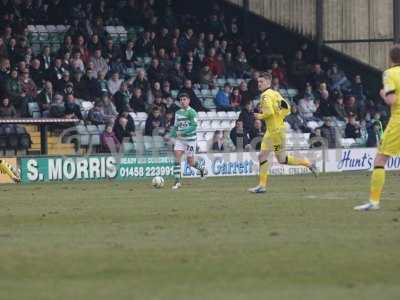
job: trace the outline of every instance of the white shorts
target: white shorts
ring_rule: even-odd
[[[196,151],[196,141],[184,141],[176,139],[175,141],[174,150],[175,151],[184,151],[187,157],[193,157]]]

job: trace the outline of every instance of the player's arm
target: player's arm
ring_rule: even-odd
[[[176,116],[174,120],[174,125],[172,126],[171,127],[169,131],[164,137],[167,141],[168,140],[172,138],[177,138],[177,125]]]
[[[195,133],[197,129],[197,113],[194,111],[192,111],[189,116],[189,126],[182,132],[182,136],[190,136],[194,134],[192,133]]]
[[[176,126],[172,126],[170,129],[170,131],[168,133],[168,137],[175,138],[177,137],[177,131]]]
[[[279,104],[279,110],[280,115],[284,118],[290,114],[291,108],[289,102],[284,98],[280,95]]]
[[[382,98],[388,106],[391,106],[396,102],[397,98],[395,92],[385,92],[385,89],[382,89],[380,93],[380,94]]]
[[[395,103],[397,99],[396,94],[396,86],[392,76],[388,71],[385,71],[383,75],[383,82],[384,88],[381,92],[381,96],[384,100],[387,105],[391,106]]]
[[[264,120],[271,116],[275,114],[275,110],[274,108],[272,99],[268,99],[268,97],[266,100],[262,101],[261,105],[261,109],[262,113],[255,114],[255,118],[260,120]]]

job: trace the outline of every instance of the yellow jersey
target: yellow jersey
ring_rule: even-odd
[[[385,94],[387,95],[391,93],[395,93],[397,101],[391,106],[391,119],[394,119],[400,121],[400,66],[396,66],[386,70],[383,74],[383,82]]]
[[[276,91],[269,88],[262,93],[260,97],[261,114],[258,118],[262,120],[266,123],[267,131],[270,132],[280,131],[281,129],[285,128],[284,121],[285,117],[290,114],[290,106],[288,102],[282,97],[280,93]]]
[[[400,155],[400,66],[396,66],[386,70],[383,74],[383,81],[385,96],[393,93],[396,95],[396,99],[395,103],[391,107],[391,117],[382,137],[378,150],[378,153],[388,156],[396,156]]]

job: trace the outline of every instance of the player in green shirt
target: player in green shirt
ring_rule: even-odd
[[[196,152],[197,128],[197,113],[194,109],[190,107],[190,99],[188,94],[182,92],[179,96],[181,107],[182,108],[175,113],[175,121],[174,126],[170,132],[169,136],[175,139],[174,151],[175,159],[174,173],[175,179],[175,183],[172,189],[177,189],[181,187],[181,159],[184,152],[186,155],[188,164],[198,170],[201,177],[205,177],[206,173],[205,167],[200,165],[194,158],[195,150]]]

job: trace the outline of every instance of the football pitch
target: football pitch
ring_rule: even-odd
[[[400,178],[398,173],[389,173],[381,210],[367,213],[353,212],[352,207],[366,200],[368,195],[369,173],[347,173],[332,175],[323,175],[316,179],[310,176],[282,177],[271,177],[269,192],[263,195],[250,195],[245,190],[256,184],[256,177],[186,180],[181,191],[170,190],[171,180],[164,189],[152,189],[150,180],[131,182],[108,181],[93,183],[10,185],[0,186],[0,299],[14,300],[33,299],[98,299],[169,299],[173,300],[210,299],[316,299],[320,300],[339,299],[400,299]]]

